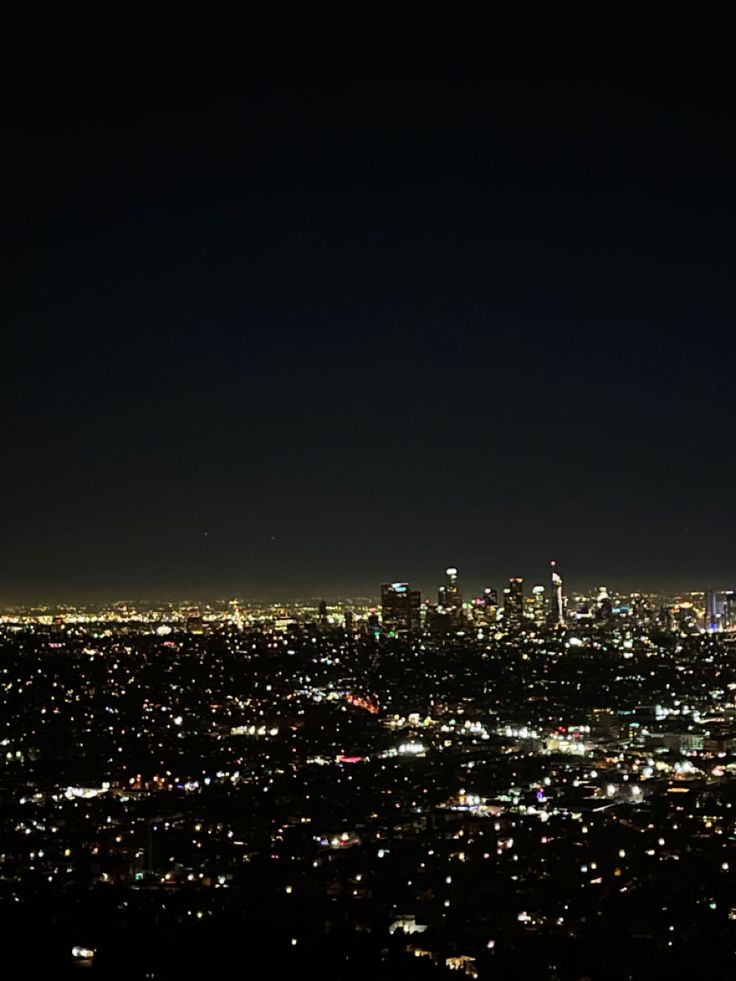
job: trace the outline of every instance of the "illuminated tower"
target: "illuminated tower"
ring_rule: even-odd
[[[563,581],[556,569],[556,563],[554,560],[550,562],[551,568],[551,589],[552,587],[550,618],[553,625],[563,626],[565,623],[563,590]]]
[[[705,630],[709,632],[718,632],[721,628],[721,606],[719,592],[712,590],[708,590],[705,594]]]
[[[472,611],[472,619],[480,626],[490,626],[496,623],[497,603],[497,593],[495,589],[487,586],[484,589],[483,595],[475,598],[473,602]]]
[[[381,596],[382,618],[384,633],[393,634],[415,632],[420,629],[420,618],[421,596],[419,591],[411,590],[407,582],[399,582],[390,584],[383,584],[381,588]]]
[[[535,585],[532,589],[532,595],[533,599],[532,606],[533,619],[536,626],[540,627],[544,626],[548,618],[547,603],[545,593],[545,586],[541,585]]]
[[[733,590],[725,590],[723,594],[723,619],[722,624],[724,630],[731,631],[736,627],[736,592]]]
[[[517,628],[522,625],[523,615],[523,578],[512,578],[509,579],[509,585],[504,588],[504,622],[507,627],[512,628]]]
[[[448,612],[456,614],[461,612],[462,606],[462,596],[459,589],[458,580],[458,571],[455,567],[446,568],[447,583],[439,587],[438,594],[438,605]]]

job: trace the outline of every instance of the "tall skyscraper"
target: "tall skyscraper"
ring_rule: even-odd
[[[545,625],[548,619],[547,602],[544,585],[539,584],[532,587],[532,595],[533,599],[532,606],[532,613],[534,622],[536,626],[541,627]]]
[[[484,588],[483,599],[486,613],[486,617],[489,623],[495,623],[498,605],[497,589],[487,586]]]
[[[556,568],[556,563],[553,559],[550,564],[551,566],[551,589],[552,587],[550,618],[552,624],[561,626],[565,624],[565,615],[563,589],[563,582]]]
[[[397,582],[390,584],[382,584],[381,591],[382,619],[384,632],[389,634],[393,633],[400,634],[417,632],[421,627],[420,618],[421,595],[419,591],[411,590],[407,582]]]
[[[711,632],[716,632],[722,630],[723,610],[724,605],[721,592],[714,590],[707,590],[704,599],[705,600],[704,625],[706,631]]]
[[[498,603],[496,590],[488,586],[484,588],[483,595],[475,598],[473,602],[472,611],[472,618],[477,625],[486,627],[495,625],[497,617],[497,607]]]
[[[708,632],[716,632],[731,631],[736,629],[736,593],[733,589],[722,590],[707,590],[704,596],[704,629]]]
[[[507,627],[512,628],[518,628],[522,625],[523,619],[523,578],[515,577],[509,578],[509,585],[504,588],[504,622]]]
[[[730,589],[723,592],[723,630],[730,631],[736,629],[736,592]]]
[[[438,592],[438,606],[442,608],[445,612],[452,614],[458,614],[462,609],[462,594],[460,593],[458,581],[458,569],[451,567],[446,569],[447,583],[440,586]]]

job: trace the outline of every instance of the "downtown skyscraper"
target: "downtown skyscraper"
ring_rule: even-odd
[[[523,620],[523,582],[523,578],[517,577],[510,577],[508,586],[504,587],[504,605],[503,609],[504,623],[507,628],[516,629],[521,627]]]
[[[410,589],[409,582],[396,582],[388,584],[383,584],[381,588],[381,608],[383,628],[385,633],[396,635],[417,632],[421,625],[420,615],[421,603],[421,595],[419,591]]]

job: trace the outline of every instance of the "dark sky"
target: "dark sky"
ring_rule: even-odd
[[[5,41],[3,143],[3,431],[1,601],[219,595],[283,596],[374,592],[381,580],[407,578],[432,588],[450,563],[474,586],[516,575],[539,579],[554,556],[571,588],[597,583],[682,588],[736,583],[733,428],[736,198],[735,110],[709,92],[578,82],[305,79],[277,86],[222,69],[213,47],[200,48],[191,24],[162,52],[158,35],[130,23],[22,34]]]

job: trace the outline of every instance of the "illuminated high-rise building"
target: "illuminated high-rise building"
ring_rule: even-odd
[[[405,634],[419,631],[421,624],[420,616],[421,600],[421,592],[409,589],[409,583],[402,582],[383,584],[381,588],[381,599],[383,630],[389,634]]]
[[[597,620],[610,620],[613,616],[613,604],[606,586],[600,586],[598,589],[598,594],[596,599],[595,616]]]
[[[723,630],[730,631],[736,629],[736,591],[728,589],[723,592]]]
[[[714,632],[731,631],[736,629],[736,593],[733,589],[726,590],[707,590],[704,595],[704,614],[703,627],[708,632]]]
[[[732,630],[736,624],[736,595],[733,590],[707,590],[704,597],[704,626],[707,632],[720,632],[726,630]]]
[[[556,568],[556,563],[554,560],[550,562],[551,568],[551,599],[550,620],[552,624],[561,626],[565,624],[565,615],[563,589],[563,581]]]
[[[545,625],[548,619],[547,602],[545,594],[545,587],[539,583],[532,588],[532,614],[535,625],[540,627]]]
[[[523,578],[515,577],[509,578],[509,585],[504,588],[504,622],[507,627],[513,628],[517,628],[522,625],[523,617]]]
[[[480,626],[490,626],[495,624],[497,616],[497,607],[498,603],[496,590],[490,587],[485,587],[482,596],[476,597],[472,606],[472,619]]]
[[[462,608],[462,596],[459,589],[458,578],[458,569],[451,567],[446,570],[447,581],[446,584],[440,586],[438,592],[438,606],[443,608],[444,611],[451,613],[459,613]]]

